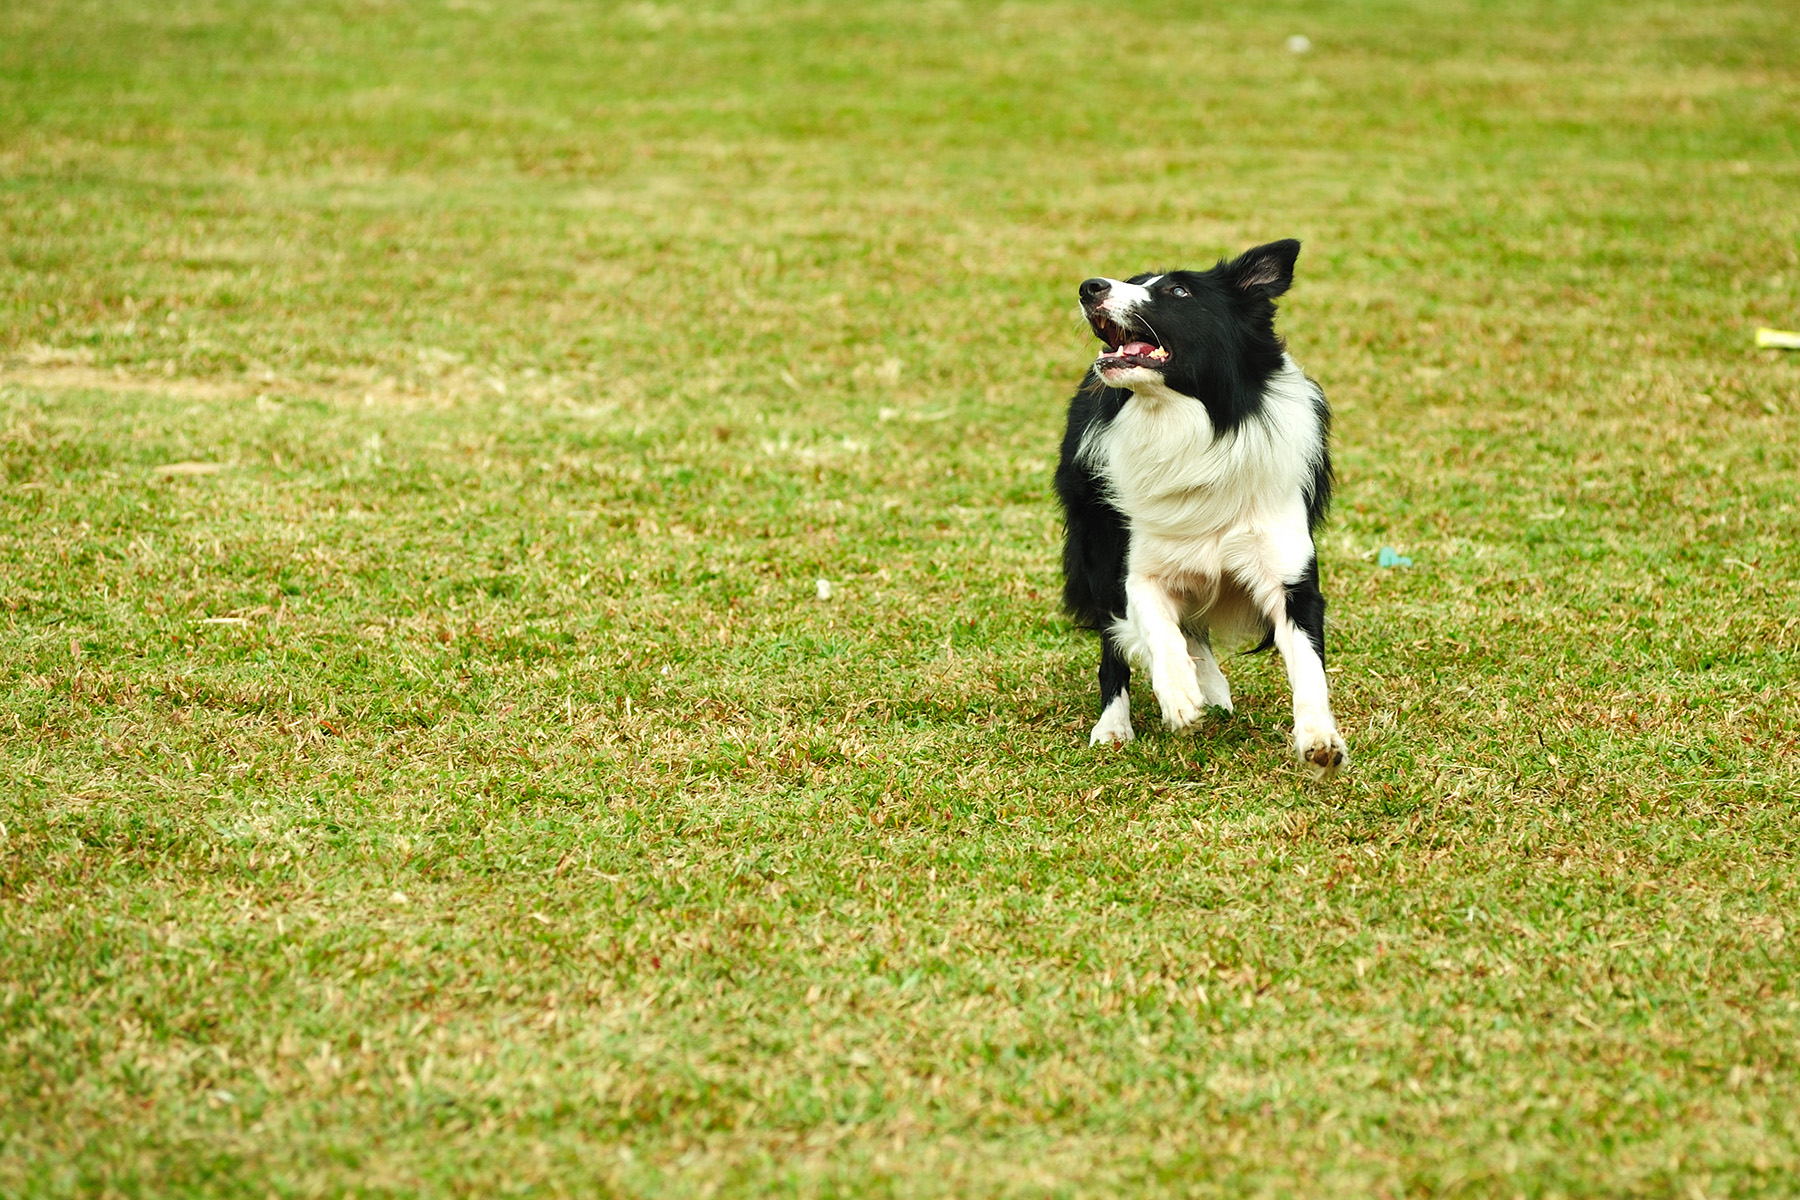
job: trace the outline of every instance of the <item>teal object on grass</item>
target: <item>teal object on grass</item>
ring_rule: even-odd
[[[1398,554],[1393,548],[1384,546],[1379,549],[1377,560],[1378,566],[1386,568],[1397,567],[1409,567],[1413,565],[1413,561],[1411,557]]]

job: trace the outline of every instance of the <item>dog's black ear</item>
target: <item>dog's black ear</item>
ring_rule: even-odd
[[[1300,241],[1285,239],[1250,249],[1226,266],[1226,274],[1238,288],[1270,299],[1284,294],[1291,285],[1295,263],[1301,248]]]

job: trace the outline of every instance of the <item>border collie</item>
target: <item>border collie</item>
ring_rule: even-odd
[[[1055,482],[1066,513],[1064,604],[1078,623],[1102,633],[1101,712],[1090,745],[1131,741],[1129,683],[1133,664],[1148,670],[1164,723],[1173,732],[1192,729],[1210,706],[1230,711],[1231,695],[1214,653],[1214,638],[1276,647],[1284,661],[1293,697],[1295,754],[1319,778],[1336,773],[1349,759],[1329,706],[1324,665],[1324,613],[1313,534],[1328,505],[1333,478],[1328,445],[1330,413],[1322,391],[1294,362],[1274,328],[1275,299],[1289,289],[1300,243],[1288,239],[1260,246],[1208,270],[1087,279],[1078,287],[1082,310],[1104,347],[1071,404]]]

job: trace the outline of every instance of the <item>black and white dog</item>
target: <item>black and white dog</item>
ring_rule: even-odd
[[[1078,288],[1084,315],[1105,346],[1071,403],[1056,482],[1067,518],[1064,604],[1079,623],[1102,632],[1101,717],[1091,733],[1091,745],[1131,741],[1129,686],[1132,664],[1147,667],[1166,727],[1179,732],[1196,726],[1208,706],[1231,710],[1231,693],[1214,654],[1213,640],[1259,638],[1282,654],[1293,696],[1295,753],[1317,776],[1331,775],[1348,763],[1346,747],[1330,710],[1324,664],[1324,613],[1313,534],[1328,505],[1333,476],[1328,447],[1330,413],[1322,391],[1288,355],[1274,328],[1275,299],[1289,289],[1300,244],[1288,239],[1255,248],[1209,270],[1088,279]]]

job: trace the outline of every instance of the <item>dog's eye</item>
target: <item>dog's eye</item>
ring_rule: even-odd
[[[1173,285],[1168,289],[1167,294],[1174,297],[1181,298],[1187,298],[1191,295],[1186,288],[1179,285]]]

